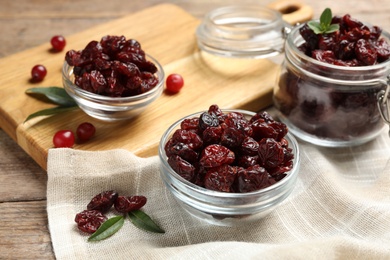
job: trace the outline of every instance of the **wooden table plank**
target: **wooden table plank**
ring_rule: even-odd
[[[46,200],[39,200],[41,201],[21,202],[8,202],[0,203],[0,214],[2,219],[0,227],[0,259],[54,259],[54,254],[52,248],[48,226],[46,208]]]

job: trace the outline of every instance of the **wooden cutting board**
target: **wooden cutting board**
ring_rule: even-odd
[[[53,147],[52,138],[55,132],[62,129],[70,129],[75,131],[79,124],[86,121],[93,123],[97,129],[96,136],[87,143],[74,145],[74,149],[93,151],[115,149],[126,149],[142,157],[156,155],[158,144],[163,133],[171,124],[186,115],[207,109],[212,104],[217,104],[223,109],[236,108],[258,111],[272,104],[272,90],[276,79],[279,66],[268,60],[236,60],[211,56],[199,51],[196,42],[195,31],[200,21],[178,7],[170,4],[162,4],[67,37],[67,49],[82,49],[90,40],[98,40],[105,35],[121,35],[138,40],[148,54],[160,61],[167,76],[171,73],[179,73],[185,78],[185,85],[181,92],[175,95],[164,94],[153,103],[138,117],[128,121],[109,123],[98,121],[88,116],[80,110],[73,111],[49,117],[39,117],[23,123],[28,115],[39,110],[53,106],[25,94],[25,89],[41,86],[62,86],[61,73],[65,52],[55,53],[50,52],[51,47],[49,43],[0,59],[0,127],[24,149],[42,168],[46,169],[48,150]],[[49,72],[43,82],[36,84],[29,83],[31,68],[37,64],[44,64]],[[310,10],[298,15],[303,20],[310,18]],[[295,22],[296,17],[287,17],[291,22]]]

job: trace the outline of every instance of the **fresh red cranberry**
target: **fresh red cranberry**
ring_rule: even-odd
[[[61,130],[57,132],[56,132],[53,138],[53,141],[54,147],[59,148],[69,148],[73,147],[75,141],[75,137],[73,132],[70,130]]]
[[[42,81],[45,77],[47,73],[45,66],[41,65],[36,65],[32,68],[31,73],[32,81],[34,82],[38,82]]]
[[[66,42],[65,38],[61,35],[56,35],[51,38],[51,41],[50,41],[53,48],[53,50],[58,51],[58,52],[61,51],[65,48]]]
[[[85,123],[82,123],[77,127],[76,134],[80,142],[85,142],[87,141],[95,135],[96,129],[94,125],[88,122],[83,122]]]
[[[181,90],[184,85],[184,80],[182,76],[178,74],[171,74],[167,77],[166,82],[166,87],[169,92],[173,93],[177,93]]]

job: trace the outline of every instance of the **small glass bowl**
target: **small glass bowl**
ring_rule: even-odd
[[[183,208],[191,215],[211,224],[222,226],[236,226],[248,223],[262,218],[268,214],[279,204],[290,195],[295,185],[297,179],[300,163],[300,156],[298,144],[293,136],[289,133],[284,137],[289,141],[289,146],[293,151],[294,156],[293,163],[293,167],[282,180],[266,188],[254,192],[242,193],[228,193],[215,191],[204,188],[194,184],[186,180],[176,173],[167,162],[167,157],[164,149],[165,145],[176,129],[180,128],[180,124],[184,119],[189,118],[198,117],[202,112],[192,114],[179,120],[169,127],[163,135],[159,145],[160,173],[162,179],[168,189]],[[244,114],[247,118],[252,117],[255,113],[238,109],[236,110],[223,110],[224,113],[233,112],[238,112]]]
[[[147,59],[154,63],[158,69],[155,75],[157,75],[159,82],[154,88],[149,91],[139,95],[126,97],[111,97],[95,94],[82,89],[74,84],[73,66],[69,66],[65,60],[62,70],[63,85],[66,91],[76,102],[83,111],[90,116],[105,121],[109,121],[128,120],[138,115],[145,110],[145,108],[160,96],[163,92],[164,80],[164,72],[162,67],[159,62],[150,56],[146,55]]]

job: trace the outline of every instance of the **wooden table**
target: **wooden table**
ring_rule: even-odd
[[[48,226],[46,208],[46,196],[47,174],[0,128],[0,214],[2,221],[0,228],[0,259],[54,259]],[[93,2],[85,0],[42,1],[21,0],[14,1],[0,0],[0,30],[2,34],[0,41],[0,58],[48,42],[53,35],[57,34],[70,35],[94,26],[163,2],[159,0],[134,0],[130,1],[120,0],[97,0]],[[302,1],[313,8],[314,17],[318,17],[324,8],[330,7],[335,14],[342,14],[349,13],[354,17],[372,24],[379,25],[386,31],[390,31],[390,2],[386,0],[376,0],[336,1],[326,0],[320,1],[310,0]],[[215,7],[227,5],[236,1],[216,0],[173,0],[167,1],[181,7],[199,19],[206,13]],[[266,5],[272,1],[267,0],[249,1],[241,1],[241,3],[255,3]],[[29,73],[30,68],[26,68],[26,73]]]

